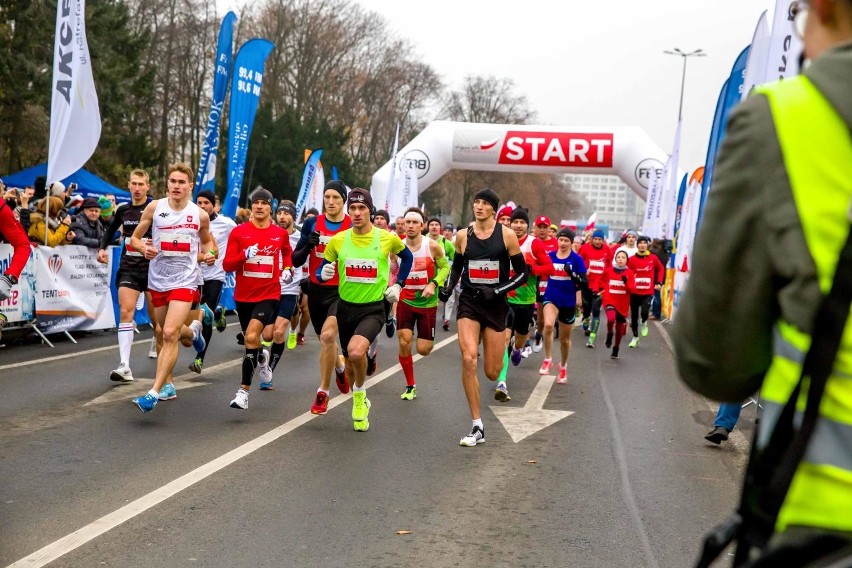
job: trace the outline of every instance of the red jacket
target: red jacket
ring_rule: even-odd
[[[21,224],[16,220],[12,211],[5,201],[0,198],[0,234],[1,240],[5,239],[14,249],[13,255],[5,274],[19,278],[21,273],[27,262],[30,256],[30,245],[28,237]]]
[[[653,295],[655,285],[662,285],[665,277],[665,272],[661,262],[656,255],[649,253],[642,257],[638,253],[628,259],[627,267],[633,271],[635,280],[635,294],[643,296]]]
[[[609,260],[610,248],[604,243],[600,248],[596,248],[590,243],[584,243],[581,247],[579,253],[587,268],[587,274],[589,289],[592,291],[600,291],[603,287],[603,275],[606,267],[610,264]]]
[[[608,306],[613,306],[619,314],[625,317],[629,316],[630,306],[630,295],[634,292],[635,286],[634,274],[630,268],[626,268],[622,271],[618,271],[610,264],[605,269],[603,278],[604,282],[602,305],[606,308]]]

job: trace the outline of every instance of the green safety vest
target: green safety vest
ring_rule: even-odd
[[[852,197],[852,145],[849,128],[825,98],[805,76],[799,76],[757,89],[768,98],[780,146],[807,246],[816,266],[820,289],[825,296],[829,293],[840,253],[850,229],[847,215]],[[841,531],[852,531],[852,317],[846,324],[834,368],[821,401],[819,421],[796,473],[779,515],[775,530],[782,531],[791,526],[816,527]],[[773,359],[761,388],[761,396],[765,408],[757,442],[759,449],[765,446],[780,413],[798,381],[812,338],[789,322],[779,320],[776,324]],[[801,414],[806,406],[807,390],[805,386],[797,403],[797,410]]]
[[[343,244],[338,255],[337,266],[340,277],[339,290],[340,298],[346,302],[362,304],[377,302],[383,300],[389,279],[389,264],[388,255],[382,250],[380,229],[373,227],[371,244],[364,248],[356,246],[352,239],[353,230],[349,229],[344,233]]]

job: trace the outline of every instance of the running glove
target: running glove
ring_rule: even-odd
[[[495,288],[486,286],[483,286],[478,289],[478,296],[486,301],[490,301],[500,296],[499,292]]]
[[[11,289],[13,284],[11,279],[6,275],[2,275],[0,278],[0,301],[8,299],[11,295]]]
[[[439,288],[438,297],[440,301],[446,303],[450,298],[452,294],[452,288],[443,287]]]
[[[308,247],[313,248],[317,246],[320,242],[320,233],[314,230],[308,237]]]
[[[245,257],[246,259],[250,259],[254,257],[258,254],[258,248],[257,244],[254,244],[245,249]]]
[[[286,285],[291,283],[293,279],[293,273],[291,269],[287,268],[282,271],[281,278],[281,282]]]
[[[321,278],[324,282],[332,279],[335,275],[336,263],[330,263],[324,265],[321,270]]]
[[[401,289],[399,285],[395,283],[386,289],[384,293],[384,297],[387,302],[392,304],[398,302],[399,300]]]

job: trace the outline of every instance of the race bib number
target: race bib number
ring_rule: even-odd
[[[556,280],[565,281],[570,279],[570,276],[566,270],[566,264],[554,264],[554,274],[550,276],[551,279]]]
[[[469,279],[472,284],[495,284],[499,283],[499,261],[495,260],[470,260],[468,267],[468,273]]]
[[[635,280],[635,285],[637,289],[647,290],[651,288],[651,278],[637,277]]]
[[[333,236],[327,235],[320,235],[319,243],[315,249],[315,256],[320,258],[324,258],[324,253],[328,244],[332,237]]]
[[[548,279],[543,279],[539,281],[538,285],[539,293],[543,295],[546,291]]]
[[[143,253],[139,252],[134,248],[132,247],[131,242],[131,237],[127,237],[124,239],[125,245],[125,253],[127,256],[142,257]],[[147,239],[143,239],[143,242],[147,242]]]
[[[187,234],[171,233],[164,232],[161,236],[160,241],[160,251],[165,256],[191,256],[191,251],[192,235]]]
[[[602,260],[591,260],[589,263],[589,272],[597,274],[602,274],[604,270],[605,266],[605,262]]]
[[[257,256],[246,260],[243,266],[243,275],[247,277],[263,279],[270,279],[273,277],[274,267],[274,258],[270,256]]]
[[[428,276],[427,271],[423,270],[421,271],[410,271],[407,279],[406,280],[406,288],[410,288],[414,290],[423,290],[428,284]]]
[[[377,282],[378,268],[378,261],[374,259],[351,259],[347,258],[344,262],[345,276],[347,282],[370,284],[374,284]]]

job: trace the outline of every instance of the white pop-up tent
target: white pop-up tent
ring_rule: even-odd
[[[490,124],[483,124],[443,121],[434,121],[398,152],[397,167],[401,170],[406,163],[411,163],[418,173],[418,188],[421,193],[451,169],[530,173],[573,173],[617,175],[641,197],[645,200],[650,178],[661,173],[668,155],[639,127],[584,127]],[[386,199],[392,164],[390,160],[373,175],[371,189],[375,205],[383,204]]]

